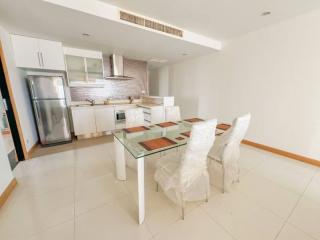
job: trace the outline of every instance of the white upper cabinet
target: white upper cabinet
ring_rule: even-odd
[[[103,64],[102,52],[81,49],[71,48],[66,48],[65,46],[64,50],[68,80],[69,86],[91,86],[89,85],[96,86],[103,86],[103,83],[101,81],[103,78],[104,73]]]
[[[58,70],[65,70],[65,64],[64,60],[62,44],[61,42],[57,42],[45,40],[39,40],[39,46],[42,59],[43,65],[45,69]]]
[[[64,61],[62,44],[59,42],[50,41],[22,36],[16,35],[11,35],[14,52],[16,65],[16,66],[23,68],[31,68],[51,70],[58,70],[65,71],[65,65]]]
[[[12,43],[13,45],[16,65],[17,67],[30,68],[41,68],[41,61],[40,56],[38,39],[21,36],[16,35],[12,35]]]

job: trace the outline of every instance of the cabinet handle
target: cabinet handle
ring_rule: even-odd
[[[40,55],[40,52],[37,52],[38,57],[39,67],[42,67]]]
[[[40,53],[42,65],[43,69],[44,67],[44,62],[43,53],[42,52]]]

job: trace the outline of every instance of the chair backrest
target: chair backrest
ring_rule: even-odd
[[[125,110],[126,124],[126,128],[141,126],[145,125],[144,124],[144,118],[143,109],[141,108],[133,108],[131,109],[127,109]]]
[[[239,152],[239,147],[241,142],[244,138],[249,126],[251,118],[251,114],[247,114],[245,115],[237,118],[233,121],[232,126],[229,130],[224,133],[226,134],[224,134],[226,138],[224,141],[222,152],[222,157],[226,162],[229,158],[230,159],[238,158],[240,153]]]
[[[229,134],[229,138],[228,143],[233,143],[240,144],[243,139],[244,138],[249,126],[251,118],[251,114],[246,114],[246,115],[239,117],[233,120],[232,127],[228,130]]]
[[[179,106],[167,106],[165,109],[165,117],[166,121],[174,121],[172,122],[180,121],[181,119],[180,109]]]
[[[208,121],[197,123],[192,126],[190,138],[187,144],[185,153],[182,157],[180,167],[180,184],[182,188],[187,187],[199,176],[207,169],[207,155],[213,144],[215,139],[215,131],[217,123],[217,119],[213,119]]]

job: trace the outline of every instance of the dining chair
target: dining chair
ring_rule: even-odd
[[[237,118],[233,121],[232,125],[229,129],[216,139],[216,140],[208,155],[209,161],[209,166],[211,161],[215,161],[222,165],[223,179],[223,192],[228,191],[231,184],[235,182],[239,182],[240,178],[240,168],[239,164],[240,152],[240,145],[246,133],[250,123],[251,115],[247,114]]]
[[[126,124],[126,128],[141,126],[145,125],[144,124],[144,118],[143,109],[141,108],[133,108],[131,109],[127,109],[125,110]]]
[[[182,212],[182,220],[184,217],[185,201],[197,201],[204,200],[208,201],[210,190],[209,174],[207,168],[207,156],[209,151],[213,144],[215,137],[215,131],[217,123],[216,119],[198,123],[193,125],[191,131],[190,138],[187,144],[185,152],[178,154],[168,154],[158,162],[154,178],[157,184],[157,192],[159,185],[163,189],[168,198],[175,202],[177,205],[181,206]]]
[[[165,117],[166,121],[172,121],[174,122],[179,121],[181,120],[180,107],[178,106],[167,106],[165,109]]]

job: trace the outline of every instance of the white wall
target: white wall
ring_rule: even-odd
[[[252,123],[246,138],[253,141],[313,158],[320,159],[320,34],[320,9],[246,35],[225,44],[224,48],[220,53],[190,60],[170,66],[170,94],[176,97],[176,104],[181,105],[184,115],[215,116],[221,121],[231,122],[234,117],[248,112],[252,112]]]
[[[161,96],[168,96],[169,92],[169,68],[167,67],[162,67],[162,68],[150,70],[149,73],[149,87],[150,95]]]
[[[174,96],[175,98],[175,104],[180,106],[183,118],[190,117],[197,115],[203,118],[210,118],[217,117],[219,104],[219,100],[218,93],[219,95],[218,87],[220,84],[219,80],[220,80],[218,73],[215,68],[215,61],[218,59],[214,56],[205,56],[193,59],[192,59],[173,65],[169,67],[169,95]]]
[[[25,72],[15,67],[14,57],[13,50],[9,33],[5,29],[0,26],[0,37],[6,61],[8,71],[13,91],[13,93],[18,113],[23,134],[25,144],[28,151],[38,140],[38,138],[31,105],[30,101],[27,87],[25,79]]]

